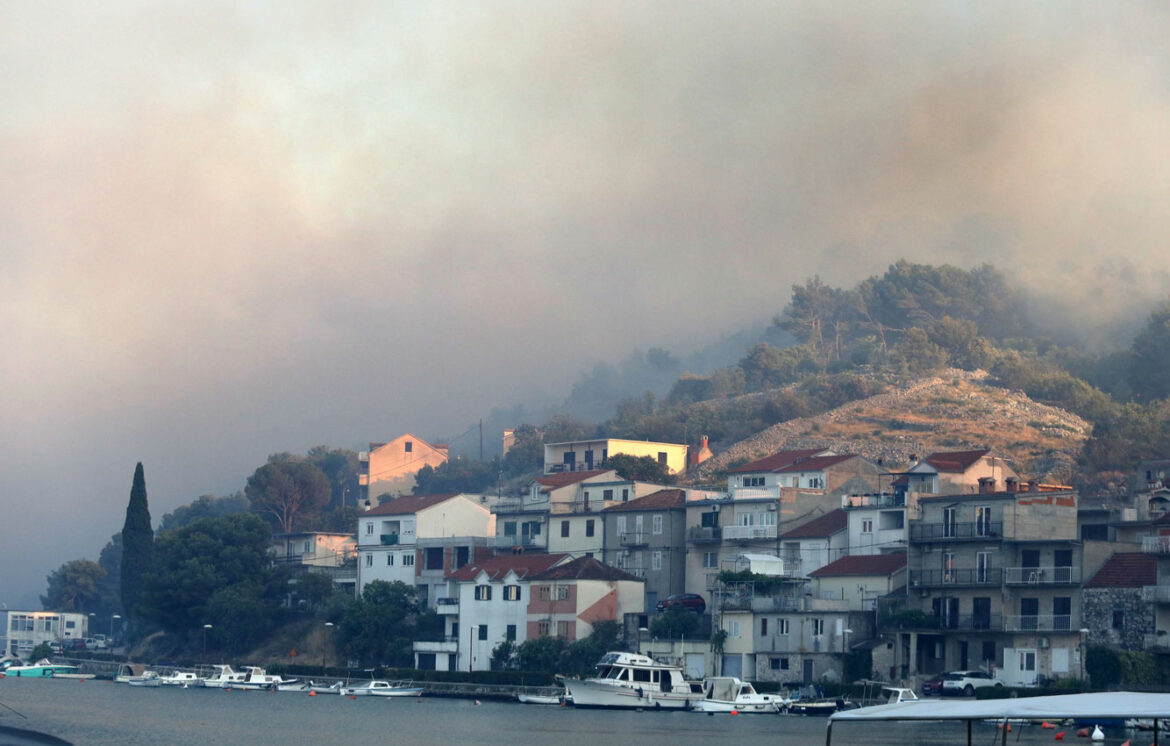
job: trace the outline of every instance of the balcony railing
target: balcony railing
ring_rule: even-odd
[[[620,545],[629,547],[644,546],[648,544],[648,533],[644,532],[628,532],[620,534],[619,539]]]
[[[986,614],[938,616],[921,614],[903,614],[881,619],[881,626],[885,626],[903,629],[931,629],[965,631],[1002,631],[1004,627],[1004,617],[999,614]]]
[[[1151,585],[1142,587],[1142,599],[1144,603],[1170,604],[1170,586],[1156,585]]]
[[[722,531],[721,527],[715,526],[695,526],[688,529],[687,540],[695,543],[714,542],[718,542],[722,541]]]
[[[1002,536],[1002,522],[985,522],[949,523],[945,522],[931,523],[910,523],[910,535],[912,541],[947,541],[994,540]]]
[[[746,526],[736,525],[722,528],[722,535],[725,540],[740,541],[767,540],[775,540],[778,534],[776,526]]]
[[[914,571],[910,572],[910,587],[923,588],[942,586],[1000,586],[1003,572],[1000,568],[958,568],[960,569],[943,570],[935,569]]]
[[[497,536],[495,544],[496,548],[512,548],[519,547],[525,549],[544,549],[547,545],[547,539],[542,535],[514,535],[507,535]]]
[[[1025,632],[1036,631],[1041,632],[1070,631],[1074,629],[1071,615],[1004,615],[1004,631],[1013,632]]]
[[[1170,554],[1170,536],[1160,536],[1148,536],[1142,537],[1142,551],[1147,553],[1164,554]]]
[[[902,508],[906,507],[905,497],[886,494],[880,495],[850,495],[842,496],[842,508],[847,510],[854,508]]]
[[[384,534],[380,535],[380,541],[382,546],[397,545],[399,542],[399,536],[396,532],[391,534]]]
[[[459,597],[441,597],[436,600],[436,606],[443,607],[459,606]]]
[[[1006,585],[1072,585],[1079,584],[1081,579],[1080,568],[1066,566],[1062,567],[1027,567],[1005,568],[1004,572]]]

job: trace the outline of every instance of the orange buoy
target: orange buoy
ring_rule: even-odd
[[[1087,728],[1078,729],[1076,733],[1077,737],[1088,737],[1091,731]]]
[[[1062,741],[1064,738],[1066,731],[1061,731],[1057,733],[1056,733],[1054,737],[1054,740]]]
[[[1055,725],[1046,721],[1042,722],[1040,727],[1043,729],[1055,729]]]
[[[734,709],[729,713],[732,715],[737,715],[739,714],[738,710],[734,710]]]
[[[316,696],[318,692],[314,691],[310,691],[309,694],[309,696]]]
[[[352,700],[356,700],[356,695],[352,694],[350,694],[349,697]]]
[[[1131,740],[1127,740],[1120,745],[1122,746],[1130,746],[1131,742]]]

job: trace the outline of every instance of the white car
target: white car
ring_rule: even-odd
[[[955,671],[943,675],[941,695],[953,695],[974,696],[976,689],[987,687],[1002,687],[1003,683],[986,672],[977,670],[968,670],[964,671]]]

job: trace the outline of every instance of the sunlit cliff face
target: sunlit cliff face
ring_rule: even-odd
[[[1163,294],[1168,162],[1165,8],[1151,2],[1080,7],[1059,3],[946,6],[873,2],[845,13],[814,3],[714,8],[616,3],[382,4],[340,7],[290,1],[273,7],[118,2],[101,5],[0,5],[0,160],[0,246],[3,445],[18,466],[0,480],[15,519],[35,536],[67,511],[79,545],[98,547],[115,528],[135,461],[147,463],[152,502],[167,509],[204,492],[231,492],[267,453],[325,443],[354,446],[405,431],[452,432],[496,404],[560,395],[582,367],[653,343],[679,350],[780,310],[793,283],[813,274],[847,286],[901,259],[968,266],[989,260],[1034,291],[1034,312],[1072,326],[1087,339]],[[36,549],[29,554],[35,577],[67,558]]]

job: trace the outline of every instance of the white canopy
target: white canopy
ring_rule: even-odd
[[[869,707],[837,712],[831,716],[830,721],[915,720],[975,720],[1009,718],[1038,719],[1057,719],[1072,718],[1083,719],[1170,718],[1170,694],[1134,692],[1103,692],[1093,693],[980,700],[938,701],[919,701]]]

